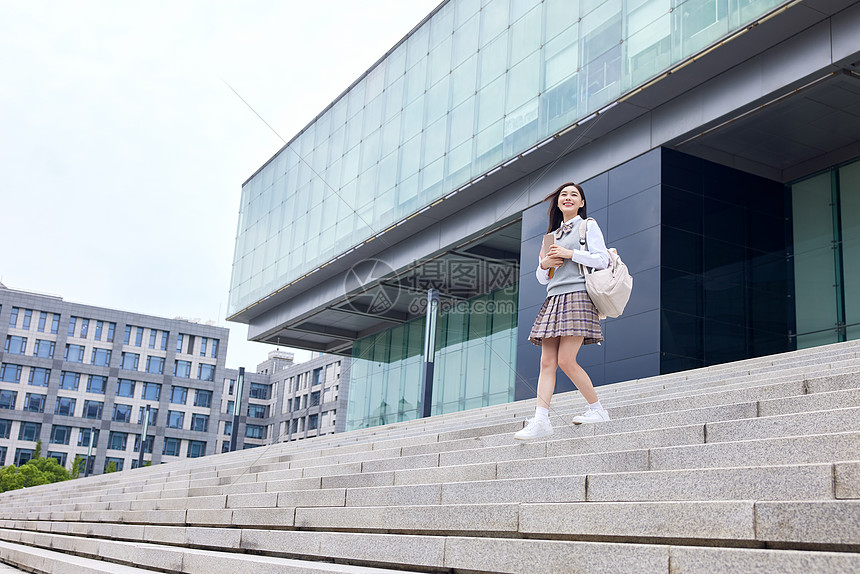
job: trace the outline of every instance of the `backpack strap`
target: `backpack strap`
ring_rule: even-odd
[[[587,222],[594,219],[589,217],[589,218],[582,220],[582,221],[579,227],[580,249],[584,249],[586,245],[586,240]],[[588,273],[587,269],[582,264],[578,263],[577,264],[580,270],[580,273],[584,276]]]

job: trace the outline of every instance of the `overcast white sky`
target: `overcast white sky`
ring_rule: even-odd
[[[246,342],[247,327],[225,322],[241,184],[284,144],[223,84],[227,81],[285,140],[291,138],[439,4],[441,0],[404,0],[80,1],[0,0],[0,280],[8,287],[60,295],[66,300],[167,317],[179,316],[214,321],[231,329],[227,366],[254,369],[274,347]],[[300,352],[296,359],[306,360],[310,353]]]

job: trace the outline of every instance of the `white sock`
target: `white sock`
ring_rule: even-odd
[[[535,418],[540,421],[548,421],[548,409],[543,407],[537,406],[535,412]]]
[[[603,408],[599,400],[594,403],[589,403],[589,409],[596,410],[603,410]]]

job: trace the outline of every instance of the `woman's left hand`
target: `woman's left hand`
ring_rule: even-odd
[[[573,255],[573,251],[565,248],[557,244],[553,244],[550,248],[547,257],[559,257],[566,260],[571,260]]]

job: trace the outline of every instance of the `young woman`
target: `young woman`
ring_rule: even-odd
[[[555,386],[558,366],[570,378],[589,403],[586,413],[572,418],[575,424],[609,421],[609,415],[600,404],[589,376],[577,363],[577,354],[583,344],[598,343],[603,340],[598,313],[585,289],[585,279],[580,270],[579,264],[599,270],[609,267],[609,257],[601,230],[594,221],[587,221],[585,246],[580,245],[579,225],[586,225],[587,214],[585,194],[580,186],[574,183],[565,183],[545,199],[549,202],[549,224],[547,233],[554,233],[554,243],[546,254],[542,248],[536,273],[539,283],[547,285],[547,297],[537,316],[528,340],[542,348],[535,415],[524,428],[513,435],[516,440],[533,440],[548,437],[554,433],[548,418],[548,410]],[[551,278],[550,269],[554,269]]]

